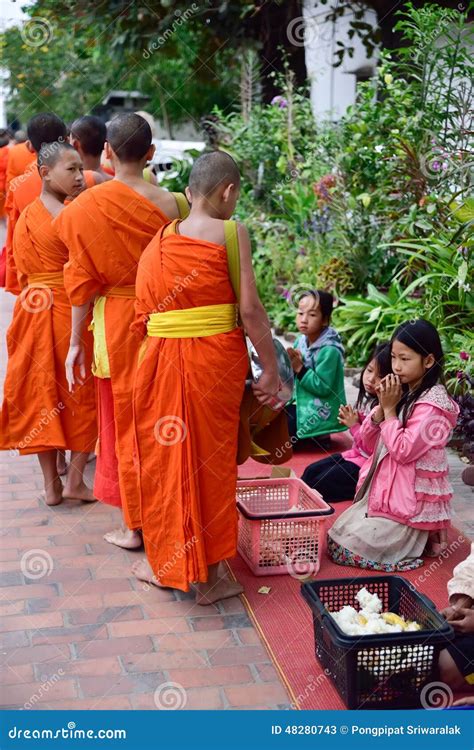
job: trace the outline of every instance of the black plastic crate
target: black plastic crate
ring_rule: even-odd
[[[424,685],[437,679],[437,668],[439,653],[454,636],[454,631],[429,599],[415,590],[405,579],[399,576],[382,576],[327,580],[316,580],[302,585],[302,594],[312,610],[314,626],[316,656],[328,672],[349,709],[420,708],[420,694]],[[382,611],[394,612],[408,620],[416,620],[423,628],[419,631],[361,636],[351,636],[344,633],[328,613],[338,611],[348,604],[359,610],[356,594],[363,586],[372,594],[377,594],[382,602]]]

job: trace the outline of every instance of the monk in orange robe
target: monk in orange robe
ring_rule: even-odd
[[[36,169],[36,153],[31,147],[30,143],[28,140],[24,142],[14,144],[10,147],[9,151],[6,178],[6,186],[7,190],[12,180],[17,177],[24,174],[32,164]]]
[[[5,215],[5,207],[4,209],[6,193],[6,173],[8,161],[9,143],[9,136],[8,131],[4,129],[0,129],[0,219],[3,219]]]
[[[22,291],[16,302],[12,322],[7,332],[8,362],[4,391],[4,400],[0,416],[1,432],[0,449],[18,449],[21,454],[37,453],[44,477],[46,504],[58,505],[66,497],[94,501],[92,490],[83,482],[83,472],[89,452],[94,448],[97,435],[94,382],[91,374],[86,375],[85,366],[79,374],[81,384],[72,395],[69,390],[64,367],[71,329],[71,307],[64,287],[63,268],[68,258],[68,250],[52,227],[53,218],[62,211],[65,198],[83,187],[82,165],[79,155],[67,142],[43,146],[38,155],[39,170],[43,183],[41,195],[28,206],[18,220],[14,240],[14,256]],[[71,458],[64,489],[57,471],[57,449],[71,449]],[[92,335],[86,331],[83,338],[86,363],[92,361]]]
[[[31,163],[24,173],[12,180],[7,193],[5,207],[8,217],[6,241],[5,245],[6,261],[6,277],[5,286],[6,290],[14,294],[19,294],[21,290],[18,280],[12,250],[15,226],[21,213],[34,199],[40,195],[42,183],[35,163]],[[43,144],[48,144],[67,141],[68,133],[65,123],[53,113],[40,113],[32,118],[27,125],[28,140],[26,145],[32,152],[33,159],[36,160],[36,155]],[[102,181],[102,176],[98,173],[88,170],[84,170],[84,187],[89,188]]]
[[[233,215],[239,192],[240,178],[236,164],[229,155],[217,151],[199,156],[192,168],[186,195],[192,206],[188,219],[166,226],[152,241],[139,262],[135,329],[148,334],[141,349],[134,387],[134,425],[136,436],[143,538],[147,559],[136,564],[132,570],[140,580],[187,591],[191,583],[196,583],[196,603],[204,605],[242,593],[241,584],[219,577],[219,562],[236,555],[237,533],[236,488],[239,413],[248,367],[248,356],[243,332],[237,321],[237,299],[240,318],[261,359],[264,372],[253,389],[261,403],[272,404],[280,386],[269,321],[257,294],[246,227],[226,221]],[[230,281],[225,231],[232,226],[240,249],[240,296]]]
[[[111,179],[111,175],[104,170],[101,164],[101,157],[106,138],[106,124],[99,118],[92,115],[86,115],[75,120],[71,126],[70,137],[70,142],[79,153],[83,162],[84,170],[89,170],[94,172],[102,178],[100,182],[106,181]],[[98,180],[95,184],[99,184]]]
[[[94,338],[94,373],[97,377],[99,436],[94,492],[98,500],[122,508],[125,526],[104,536],[107,541],[129,549],[141,546],[141,520],[138,500],[137,479],[133,458],[131,395],[139,342],[129,329],[134,317],[135,280],[138,262],[143,251],[154,235],[163,225],[179,215],[177,199],[172,193],[147,183],[142,177],[143,167],[154,151],[149,125],[139,116],[132,113],[118,116],[110,122],[107,133],[107,155],[114,162],[115,178],[83,193],[63,211],[56,221],[58,232],[69,249],[70,260],[65,269],[65,285],[73,306],[73,328],[69,353],[66,365],[72,388],[74,384],[73,365],[84,360],[80,340],[86,313],[94,300],[93,328]]]

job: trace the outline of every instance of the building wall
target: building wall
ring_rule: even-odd
[[[377,63],[377,56],[368,59],[363,43],[355,36],[351,40],[348,36],[352,14],[348,11],[334,23],[326,20],[331,8],[338,5],[337,0],[323,6],[313,0],[304,0],[303,9],[305,24],[305,32],[304,37],[306,65],[311,88],[311,102],[315,117],[320,119],[329,117],[334,120],[338,120],[355,100],[358,75],[366,77],[373,74]],[[336,45],[337,40],[354,47],[354,56],[351,58],[346,55],[341,66],[334,68]],[[377,26],[376,12],[368,8],[363,20]]]

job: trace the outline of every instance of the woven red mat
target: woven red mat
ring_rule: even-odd
[[[289,692],[295,708],[307,709],[344,709],[345,705],[330,678],[326,676],[315,655],[314,632],[311,612],[300,592],[300,582],[288,575],[255,577],[242,559],[238,556],[230,562],[232,572],[245,588],[244,602]],[[416,570],[403,573],[403,577],[430,599],[441,609],[447,605],[447,582],[452,576],[452,569],[469,555],[470,544],[457,529],[451,529],[449,533],[448,553],[443,557],[427,559],[424,566]],[[378,576],[387,574],[334,565],[323,550],[318,578],[324,579],[345,578],[355,579],[366,576]],[[239,477],[268,476],[270,468],[250,460],[239,469]],[[323,456],[312,453],[297,453],[289,464],[300,477],[305,466]],[[328,529],[350,502],[334,503],[335,513],[326,520]],[[344,450],[345,436],[338,437],[342,444],[336,450]],[[268,594],[258,593],[262,586],[271,588]]]

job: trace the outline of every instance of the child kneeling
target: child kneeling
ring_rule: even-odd
[[[307,466],[302,476],[302,480],[320,493],[326,502],[334,502],[353,499],[355,492],[360,469],[370,455],[369,449],[365,446],[360,434],[362,421],[365,417],[378,403],[376,388],[382,379],[391,371],[390,362],[390,348],[388,342],[383,342],[375,347],[363,369],[360,377],[359,394],[355,409],[350,406],[341,406],[339,412],[339,422],[349,428],[354,442],[352,447],[343,453],[336,453]]]
[[[336,521],[328,533],[328,554],[338,564],[391,572],[416,568],[424,563],[419,557],[428,551],[429,534],[439,536],[435,545],[441,549],[440,541],[445,537],[450,524],[452,491],[448,478],[448,464],[445,448],[460,410],[439,381],[442,376],[443,352],[438,332],[428,321],[418,320],[401,324],[391,340],[392,373],[378,385],[379,404],[364,421],[361,427],[361,436],[374,457],[362,466],[354,503]]]
[[[339,407],[346,402],[344,386],[344,350],[340,336],[336,330],[329,325],[333,308],[333,296],[327,292],[312,290],[301,295],[298,306],[297,319],[297,327],[301,334],[288,352],[295,375],[295,390],[296,394],[294,402],[286,407],[290,435],[294,444],[303,439],[311,438],[317,447],[330,447],[330,433],[343,431],[347,428],[338,421]]]

